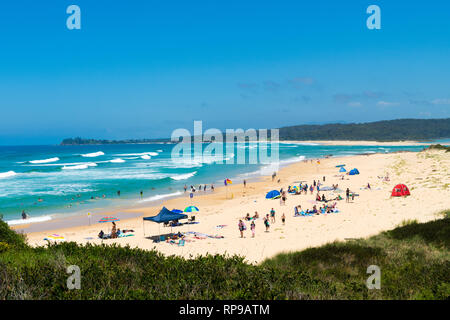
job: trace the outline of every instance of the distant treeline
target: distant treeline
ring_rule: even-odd
[[[405,119],[381,121],[366,123],[335,124],[313,125],[299,125],[279,128],[279,140],[351,140],[356,141],[360,140],[379,141],[420,140],[430,140],[442,138],[450,138],[450,118],[445,119]],[[154,143],[158,142],[169,143],[171,142],[170,138],[160,139],[136,139],[114,140],[85,139],[79,137],[75,138],[69,138],[62,141],[61,145],[77,145],[100,144],[123,144]],[[270,139],[270,129],[268,135]]]
[[[450,138],[450,118],[445,119],[404,119],[372,122],[368,123],[335,124],[315,125],[302,125],[283,127],[279,129],[280,140],[360,140],[383,141],[416,140],[427,140],[443,138]]]
[[[128,144],[147,143],[166,142],[170,142],[170,139],[136,139],[116,140],[94,139],[86,139],[78,137],[74,138],[70,138],[64,139],[61,143],[61,145],[87,145],[110,144]]]

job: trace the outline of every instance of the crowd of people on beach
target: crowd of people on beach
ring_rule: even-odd
[[[345,199],[339,194],[332,197],[327,197],[323,191],[321,192],[321,187],[326,180],[324,175],[321,180],[319,179],[315,180],[310,184],[304,181],[295,186],[289,185],[287,190],[281,189],[279,190],[280,206],[286,205],[287,194],[294,195],[312,195],[316,191],[315,203],[311,209],[302,209],[302,205],[297,205],[293,207],[294,217],[319,215],[324,214],[338,213],[337,202]],[[239,220],[238,227],[240,233],[240,237],[243,238],[247,227],[245,223],[250,223],[250,229],[252,234],[252,238],[255,237],[256,227],[255,221],[260,219],[258,212],[255,211],[255,213],[252,217],[248,212],[246,216]],[[276,223],[276,216],[274,208],[272,208],[269,213],[262,218],[265,229],[265,232],[269,232],[270,226]],[[354,201],[356,194],[347,188],[345,192],[345,196],[346,202]],[[332,184],[332,186],[325,189],[326,191],[341,192],[338,184]],[[284,213],[282,213],[281,219],[283,226],[286,221],[286,217]],[[276,172],[272,176],[272,181],[274,181],[276,177]],[[365,189],[371,189],[369,182]],[[320,205],[317,203],[323,203]]]

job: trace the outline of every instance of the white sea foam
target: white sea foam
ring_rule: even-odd
[[[171,179],[179,181],[177,180],[184,180],[189,178],[195,175],[196,173],[197,175],[197,171],[195,171],[190,173],[184,174],[180,174],[173,176],[170,177]]]
[[[111,160],[108,162],[115,163],[123,163],[126,161],[120,158],[116,158],[116,159]]]
[[[164,151],[160,149],[157,149],[159,150],[155,150],[160,153]]]
[[[299,156],[297,157],[291,158],[283,160],[280,161],[280,164],[286,164],[293,163],[305,160],[305,156]]]
[[[13,171],[10,171],[6,172],[0,173],[0,179],[13,177],[13,176],[17,175],[17,173]]]
[[[62,170],[78,170],[87,169],[89,166],[87,164],[84,164],[80,165],[66,166],[62,167]]]
[[[52,219],[51,216],[41,216],[39,217],[33,217],[25,219],[18,219],[6,221],[7,224],[11,226],[14,225],[26,224],[40,222],[48,221]]]
[[[143,152],[141,153],[131,153],[119,154],[115,154],[115,156],[136,156],[140,157],[145,156],[156,156],[160,154],[157,152]]]
[[[55,162],[61,160],[57,157],[54,157],[52,158],[40,160],[35,160],[29,161],[29,163],[36,164],[48,163]]]
[[[142,200],[138,201],[138,203],[146,202],[160,200],[165,198],[177,196],[182,194],[181,190],[180,192],[179,190],[178,192],[167,194],[156,195]]]
[[[145,160],[147,160],[151,159],[151,156],[147,155],[142,155],[141,158]]]
[[[96,157],[104,155],[104,152],[100,151],[97,152],[84,154],[80,155],[83,157]]]

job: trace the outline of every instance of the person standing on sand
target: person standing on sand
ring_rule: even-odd
[[[244,222],[241,220],[239,220],[239,224],[238,225],[241,237],[241,238],[245,237],[243,235],[243,233],[246,228]]]
[[[272,208],[270,212],[271,223],[275,223],[275,210]]]
[[[256,237],[255,236],[255,230],[256,226],[254,220],[252,220],[251,224],[252,238]]]
[[[282,224],[285,225],[285,214],[283,213],[281,218],[282,220]]]
[[[346,201],[348,204],[350,196],[350,191],[348,187],[346,190]]]
[[[264,219],[264,224],[266,228],[266,231],[264,232],[269,232],[270,225],[269,222],[269,215],[268,213]]]
[[[206,191],[206,189],[207,187],[205,183],[204,188],[205,193]]]
[[[111,238],[117,238],[117,236],[116,225],[114,221],[112,223],[113,226],[112,227],[111,234]]]
[[[214,186],[215,185],[211,184],[211,191],[214,191]]]
[[[188,186],[184,185],[184,190],[185,194],[187,191],[187,187]]]
[[[246,186],[246,180],[244,178],[243,183],[245,189]]]

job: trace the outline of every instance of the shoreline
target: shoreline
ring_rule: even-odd
[[[61,217],[54,218],[48,221],[24,223],[10,226],[13,230],[29,235],[45,232],[49,233],[54,232],[62,232],[67,229],[95,225],[97,220],[94,219],[88,220],[88,210],[92,217],[116,216],[123,221],[136,218],[135,215],[137,211],[156,211],[155,216],[165,203],[173,200],[177,203],[184,200],[189,200],[189,190],[185,193],[181,190],[173,193],[181,193],[174,196],[170,193],[162,195],[162,198],[148,201],[148,205],[144,205],[146,199],[126,199],[127,203],[110,207],[100,207],[95,209],[83,210],[67,215],[59,214]],[[335,159],[343,161],[349,158],[378,155],[386,155],[386,153],[380,152],[374,153],[360,153],[352,155],[329,156],[300,160],[283,164],[280,165],[277,175],[281,174],[282,170],[292,167],[299,163],[306,163],[318,160]],[[258,175],[257,171],[247,173],[249,176],[245,178],[248,183],[263,182],[271,179],[271,175]],[[227,187],[221,185],[215,187],[214,193],[211,190],[198,192],[197,191],[193,198],[204,197],[216,194]],[[387,154],[408,153],[418,153],[415,151],[394,151]],[[236,188],[239,186],[243,188],[243,177],[241,183],[234,183],[230,188]],[[78,221],[73,225],[67,225],[68,221]],[[59,227],[51,227],[46,225],[55,225]],[[232,177],[233,182],[238,178]],[[132,217],[127,217],[128,213]],[[145,215],[140,215],[140,219]],[[85,222],[80,222],[84,218]],[[264,169],[261,166],[260,170]]]
[[[146,206],[129,209],[124,213],[135,214],[135,218],[123,219],[116,224],[120,229],[134,229],[134,236],[123,238],[103,240],[96,238],[100,230],[107,232],[112,224],[95,223],[90,226],[81,226],[27,234],[29,245],[40,246],[48,243],[42,239],[55,231],[69,241],[74,241],[80,244],[114,244],[149,250],[155,249],[166,255],[177,255],[188,259],[199,255],[212,254],[241,255],[250,263],[258,263],[279,253],[298,251],[336,241],[345,241],[350,238],[365,238],[383,231],[392,229],[406,221],[426,222],[437,218],[437,213],[450,207],[448,200],[450,196],[450,154],[439,151],[427,151],[425,152],[413,152],[383,153],[321,159],[319,166],[315,160],[302,161],[290,164],[279,171],[277,176],[282,182],[271,181],[271,177],[261,177],[261,181],[248,183],[246,188],[236,181],[225,190],[224,186],[217,188],[214,193],[197,195],[192,201],[186,197],[180,197],[164,201],[163,205],[170,209],[177,208],[181,209],[189,205],[196,205],[200,210],[195,216],[198,224],[190,224],[172,228],[174,232],[195,232],[213,237],[209,238],[189,236],[185,246],[180,247],[166,242],[155,243],[151,240],[151,236],[170,233],[172,229],[149,222],[143,222],[142,216],[154,216],[160,211],[162,205]],[[308,217],[293,217],[293,207],[300,204],[303,210],[322,203],[315,202],[315,194],[288,195],[285,207],[277,200],[266,200],[265,195],[268,191],[295,184],[302,180],[310,183],[313,179],[321,181],[323,176],[327,177],[324,185],[330,186],[337,183],[342,192],[325,191],[327,198],[332,198],[339,194],[345,198],[345,190],[348,186],[351,191],[360,194],[353,202],[338,201],[339,213],[325,214]],[[259,212],[261,217],[269,212],[272,207],[277,213],[277,222],[271,225],[269,232],[265,232],[262,220],[256,220],[256,237],[252,238],[248,227],[244,238],[240,238],[237,223],[248,213]],[[394,186],[399,183],[404,183],[411,189],[411,196],[404,198],[391,198],[390,194]],[[347,163],[347,169],[358,168],[361,175],[350,176],[344,175],[343,181],[335,165]],[[390,181],[386,182],[379,177],[389,173]],[[283,212],[286,216],[286,225],[279,222]],[[371,190],[364,188],[370,182]],[[213,236],[224,237],[218,239]]]

